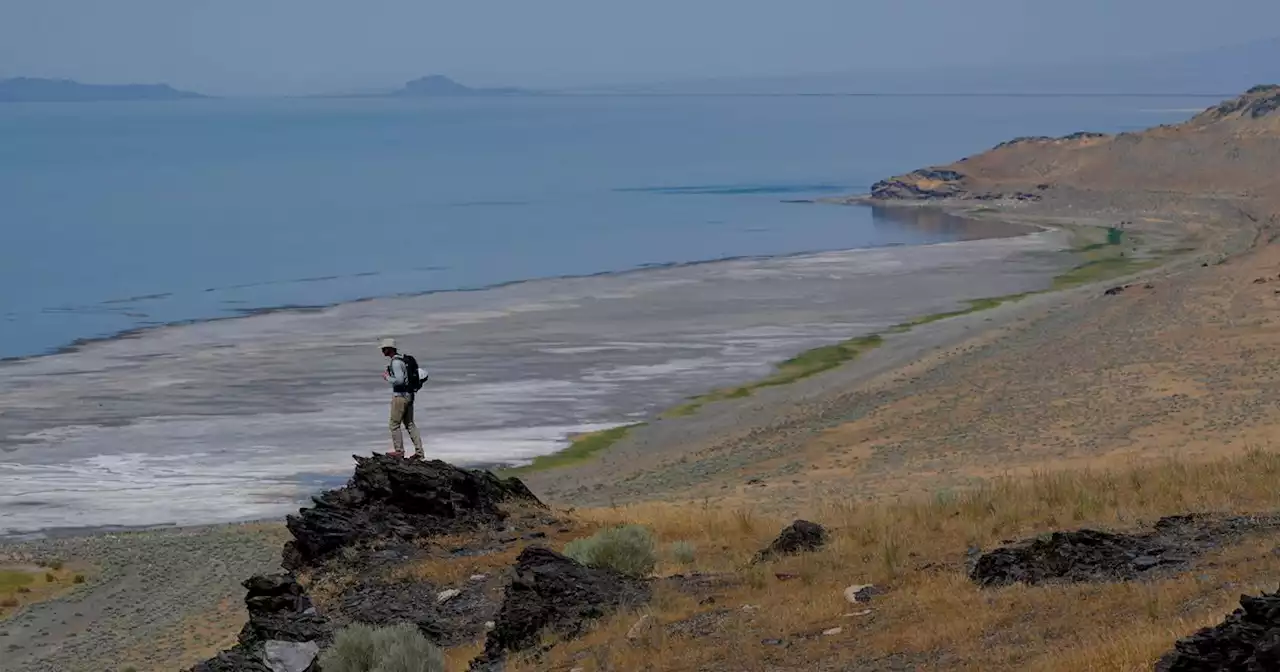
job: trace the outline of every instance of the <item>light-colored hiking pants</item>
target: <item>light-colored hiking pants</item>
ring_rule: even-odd
[[[389,425],[392,439],[393,451],[398,454],[404,454],[403,438],[401,430],[402,425],[408,432],[415,449],[415,455],[425,457],[422,440],[414,422],[413,398],[397,395],[392,398]]]

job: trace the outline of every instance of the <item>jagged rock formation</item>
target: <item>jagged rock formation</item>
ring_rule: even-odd
[[[1258,119],[1276,114],[1280,107],[1280,85],[1261,85],[1250,88],[1244,95],[1212,107],[1193,118],[1190,123],[1194,125],[1204,125],[1230,119]]]
[[[328,491],[313,499],[315,506],[288,517],[287,525],[294,538],[284,549],[284,566],[291,570],[318,565],[338,550],[373,540],[399,541],[467,531],[495,525],[507,517],[499,505],[508,502],[543,506],[518,478],[501,479],[488,472],[462,469],[438,460],[426,462],[376,455],[372,457],[356,457],[355,474],[343,488]]]
[[[488,549],[493,533],[511,534],[504,505],[528,507],[514,525],[555,523],[539,509],[546,509],[518,478],[501,479],[488,472],[461,469],[440,461],[424,462],[380,455],[356,458],[356,470],[345,486],[314,498],[315,506],[288,518],[288,527],[295,537],[285,548],[284,563],[289,569],[310,569],[311,582],[337,570],[347,588],[333,600],[334,613],[320,614],[292,574],[253,577],[245,582],[249,619],[235,647],[193,668],[193,672],[319,672],[316,661],[321,650],[331,643],[332,629],[354,622],[381,625],[414,622],[429,639],[447,645],[465,642],[484,632],[484,623],[498,611],[497,599],[486,596],[483,584],[470,584],[446,601],[429,581],[402,582],[386,577],[386,572],[426,552],[413,542],[445,534],[475,533],[480,546]],[[610,594],[606,585],[611,577],[581,568],[589,574],[549,570],[536,563],[528,569],[539,594],[559,594],[558,601],[540,623],[559,624],[558,613],[586,614],[591,610],[573,600],[601,599],[601,610],[633,593],[620,589]],[[327,561],[342,549],[358,550],[336,568]],[[557,577],[583,582],[581,586],[556,588]],[[507,628],[518,628],[519,609],[503,621]]]
[[[1132,579],[1142,572],[1164,564],[1186,561],[1184,557],[1166,556],[1166,548],[1142,537],[1086,529],[1067,532],[1056,532],[1026,543],[997,549],[981,556],[970,573],[971,580],[983,586],[1001,586],[1020,582],[1033,585],[1055,580],[1066,581],[1115,580]]]
[[[482,638],[486,631],[485,624],[494,620],[500,606],[499,598],[490,594],[488,583],[469,582],[460,586],[451,598],[441,601],[442,587],[425,580],[411,581],[395,581],[364,579],[344,590],[328,607],[333,610],[327,614],[336,621],[344,623],[361,623],[379,627],[405,623],[413,623],[429,641],[444,647],[456,646]]]
[[[544,547],[530,546],[518,556],[513,578],[507,589],[493,629],[487,636],[484,654],[471,665],[472,670],[492,670],[511,652],[525,650],[536,645],[542,632],[547,629],[566,638],[581,635],[593,621],[617,609],[640,605],[649,600],[649,586],[645,581],[626,577],[610,570],[589,568]]]
[[[993,550],[978,557],[969,573],[970,579],[982,587],[1004,586],[1019,583],[1031,585],[1056,582],[1112,581],[1132,580],[1152,571],[1175,569],[1185,566],[1193,557],[1254,532],[1272,530],[1280,526],[1280,518],[1268,516],[1219,517],[1204,515],[1182,515],[1160,518],[1150,531],[1134,534],[1119,534],[1087,529],[1052,533]]]
[[[1280,593],[1264,593],[1259,597],[1241,596],[1240,601],[1241,607],[1230,614],[1221,624],[1203,629],[1178,641],[1173,650],[1161,658],[1155,667],[1156,672],[1262,672],[1280,669]]]
[[[235,647],[191,668],[191,672],[319,672],[316,662],[320,650],[330,642],[332,634],[327,620],[317,613],[306,593],[291,574],[252,577],[243,584],[248,591],[245,600],[250,619],[242,630]]]

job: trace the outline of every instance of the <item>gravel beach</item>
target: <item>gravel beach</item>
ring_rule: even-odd
[[[278,522],[103,534],[0,544],[0,556],[18,555],[45,560],[62,560],[86,574],[85,584],[64,597],[28,607],[0,624],[0,670],[7,672],[116,672],[132,668],[140,672],[168,672],[186,667],[231,644],[244,619],[242,580],[255,573],[278,570],[281,547],[288,534]]]

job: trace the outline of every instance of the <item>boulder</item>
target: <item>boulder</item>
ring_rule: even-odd
[[[647,602],[650,595],[649,586],[644,581],[627,577],[607,569],[589,568],[544,547],[532,546],[523,550],[517,559],[512,580],[505,590],[504,599],[493,628],[487,635],[484,653],[472,663],[471,670],[493,670],[508,654],[536,646],[544,629],[568,639],[581,635],[592,622],[616,610],[635,607]]]
[[[1051,533],[1008,545],[978,556],[969,570],[971,580],[983,587],[1009,585],[1015,583],[1037,584],[1051,582],[1122,581],[1147,576],[1153,572],[1168,572],[1184,568],[1191,559],[1203,553],[1217,550],[1249,534],[1280,529],[1280,516],[1220,516],[1204,514],[1188,514],[1162,517],[1147,531],[1129,534],[1113,533],[1089,529]]]
[[[464,532],[499,523],[506,517],[499,504],[514,502],[543,506],[521,481],[515,478],[501,479],[486,471],[461,469],[439,460],[428,461],[408,460],[385,455],[370,457],[355,457],[357,465],[352,477],[343,488],[328,491],[312,499],[315,506],[288,517],[287,526],[295,538],[285,546],[283,563],[286,569],[295,570],[316,566],[341,549],[374,540],[399,541]]]
[[[305,591],[291,574],[256,575],[242,583],[247,590],[245,601],[250,620],[244,627],[239,637],[240,644],[244,646],[255,646],[272,640],[290,642],[305,642],[329,639],[330,633],[328,622],[317,613]]]
[[[854,584],[845,588],[843,594],[847,602],[851,604],[857,604],[870,602],[879,592],[874,585],[866,584]]]
[[[302,587],[291,574],[256,575],[243,583],[247,591],[245,602],[250,618],[239,634],[238,642],[233,648],[191,668],[191,672],[317,672],[316,660],[321,649],[331,641],[331,629],[326,619],[317,613]]]
[[[310,670],[318,657],[320,650],[319,644],[313,641],[303,642],[289,642],[272,640],[265,643],[263,648],[265,664],[274,672],[306,672]]]
[[[768,547],[758,552],[753,561],[757,563],[774,559],[778,557],[798,554],[802,552],[810,552],[818,550],[825,545],[827,538],[827,532],[821,525],[803,520],[796,520],[779,534]]]
[[[1173,650],[1161,658],[1154,667],[1159,672],[1260,672],[1280,669],[1280,590],[1276,593],[1264,593],[1258,597],[1242,596],[1240,600],[1241,607],[1230,614],[1218,625],[1202,629],[1191,635],[1177,641]]]
[[[1169,549],[1144,536],[1117,534],[1087,529],[1074,531],[1056,532],[1024,542],[996,549],[980,556],[970,572],[970,579],[984,587],[1010,585],[1019,582],[1032,585],[1058,580],[1069,581],[1126,580],[1162,564],[1181,561],[1185,558],[1166,556]]]

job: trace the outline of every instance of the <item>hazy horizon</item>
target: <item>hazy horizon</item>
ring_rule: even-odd
[[[0,7],[0,77],[66,78],[89,83],[159,83],[215,95],[293,95],[390,88],[426,74],[444,74],[470,85],[568,88],[713,79],[789,77],[826,74],[976,67],[1056,66],[1135,59],[1219,48],[1275,37],[1280,4],[1258,0],[1233,0],[1216,16],[1240,19],[1206,22],[1190,0],[1054,3],[1031,7],[1018,0],[979,0],[961,5],[923,0],[856,7],[834,0],[811,0],[782,7],[771,3],[706,0],[696,6],[661,0],[638,6],[605,5],[584,0],[558,0],[496,9],[473,5],[426,6],[406,0],[376,0],[358,5],[327,0],[280,0],[267,4],[235,0],[196,6],[159,0],[51,0]]]

